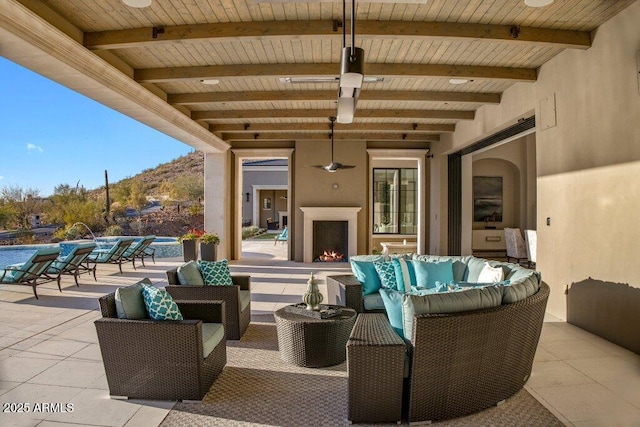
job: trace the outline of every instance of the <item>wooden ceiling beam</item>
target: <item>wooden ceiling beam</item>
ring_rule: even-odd
[[[342,124],[336,123],[334,126],[335,133],[339,133],[347,131],[394,132],[411,133],[432,133],[455,132],[455,124],[435,124],[413,123],[362,123]],[[247,123],[245,124],[210,124],[209,129],[213,132],[258,133],[271,132],[293,132],[312,131],[316,132],[321,131],[330,132],[330,123]]]
[[[194,120],[217,120],[240,119],[275,118],[312,118],[336,116],[336,109],[265,109],[263,110],[225,110],[203,111],[191,111],[191,118]],[[402,109],[398,110],[380,109],[361,109],[356,111],[355,117],[364,118],[389,118],[412,119],[442,119],[465,120],[473,120],[475,115],[475,111],[445,110],[414,110]]]
[[[321,36],[340,38],[341,32],[334,24],[335,20],[310,20],[298,21],[239,22],[138,28],[84,33],[83,45],[92,50],[130,48],[161,43],[214,41],[277,38],[308,38]],[[590,32],[509,25],[496,25],[448,22],[392,21],[369,21],[360,19],[356,23],[356,33],[359,38],[373,38],[402,39],[407,38],[440,40],[445,39],[513,43],[523,43],[564,48],[588,49],[591,45]]]
[[[329,140],[331,137],[330,132],[322,133],[268,133],[222,133],[221,138],[226,141],[252,141],[256,140],[263,141],[288,140],[315,139]],[[439,135],[400,133],[376,133],[350,132],[348,133],[334,133],[334,140],[364,140],[391,141],[440,141]]]
[[[301,91],[254,91],[219,92],[197,93],[169,94],[167,102],[173,105],[195,105],[209,103],[244,102],[277,101],[335,101],[337,96],[337,89],[335,90]],[[424,101],[474,103],[485,103],[500,104],[501,93],[452,92],[448,91],[400,91],[366,90],[360,93],[359,100],[392,101]]]
[[[296,64],[247,64],[160,68],[138,69],[134,70],[134,79],[139,83],[154,83],[212,79],[264,77],[323,76],[336,76],[340,69],[340,63],[300,63]],[[367,75],[382,77],[406,77],[411,78],[432,77],[524,81],[535,81],[537,77],[535,69],[527,68],[494,67],[484,66],[423,64],[397,64],[367,63],[366,68]]]

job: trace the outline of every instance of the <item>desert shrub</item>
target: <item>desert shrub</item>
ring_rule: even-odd
[[[105,229],[104,234],[104,235],[109,236],[122,236],[122,231],[123,233],[122,227],[119,225],[110,225]]]
[[[33,233],[29,231],[24,230],[20,230],[17,234],[16,239],[18,244],[31,244],[35,243],[35,238]]]
[[[198,215],[203,213],[203,209],[202,205],[198,204],[194,204],[190,206],[189,207],[189,213],[193,216]]]
[[[53,234],[52,242],[54,238],[55,239],[58,241],[66,240],[67,238],[67,229],[65,228],[58,228]]]

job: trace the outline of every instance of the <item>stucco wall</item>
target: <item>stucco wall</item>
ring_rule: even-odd
[[[535,109],[537,120],[536,145],[537,167],[537,216],[538,246],[537,267],[552,288],[548,311],[562,319],[566,318],[565,286],[591,277],[606,282],[622,282],[640,288],[640,278],[633,266],[640,257],[640,229],[636,219],[640,204],[640,102],[636,53],[640,48],[640,2],[636,2],[603,25],[593,35],[593,46],[585,51],[567,50],[542,66],[536,84],[519,83],[504,92],[501,105],[480,107],[474,121],[458,123],[455,134],[446,137],[432,150],[438,157],[438,168],[431,168],[440,180],[439,195],[431,198],[437,202],[441,216],[446,213],[446,155],[514,123],[518,118],[528,116]],[[557,126],[541,130],[540,100],[555,95]],[[446,232],[431,244],[446,252]],[[435,225],[442,227],[442,219],[438,218]],[[551,222],[550,226],[545,225],[547,216]]]
[[[594,35],[593,47],[585,51],[566,51],[541,68],[536,85],[536,101],[555,93],[558,126],[537,132],[538,194],[538,266],[546,280],[553,286],[549,311],[565,319],[566,309],[564,290],[566,286],[590,278],[610,282],[621,282],[640,288],[640,276],[634,267],[640,257],[640,227],[637,222],[637,213],[640,209],[640,102],[636,53],[640,48],[640,2],[636,2],[599,28]],[[551,226],[546,225],[547,216],[551,221]]]
[[[325,165],[331,161],[330,141],[296,141],[295,158],[296,166],[294,171],[295,191],[295,201],[291,215],[295,217],[295,246],[294,261],[303,262],[303,239],[310,237],[303,234],[303,213],[299,210],[301,206],[311,206],[316,207],[333,206],[352,207],[356,206],[364,208],[358,213],[358,253],[364,253],[366,249],[366,242],[368,235],[366,226],[367,218],[367,160],[366,143],[362,141],[340,141],[335,143],[335,160],[344,164],[355,165],[354,169],[342,170],[332,173],[312,167],[315,165]],[[333,189],[333,184],[337,184],[337,188]]]

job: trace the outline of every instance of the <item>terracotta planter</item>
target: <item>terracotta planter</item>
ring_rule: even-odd
[[[185,262],[193,260],[197,260],[197,254],[198,256],[197,249],[196,240],[183,240],[182,243],[183,254],[183,258]]]
[[[201,242],[200,245],[200,259],[204,261],[217,261],[217,244],[211,243],[206,244]]]

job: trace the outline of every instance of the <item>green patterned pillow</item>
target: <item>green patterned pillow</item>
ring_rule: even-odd
[[[231,286],[233,285],[227,259],[224,259],[220,261],[198,261],[198,265],[200,269],[206,286]]]
[[[142,291],[145,305],[150,318],[154,320],[183,320],[183,317],[177,305],[169,293],[163,290],[143,284]]]
[[[382,287],[394,290],[398,290],[398,285],[393,262],[389,261],[385,262],[374,262],[374,267],[379,276]]]

